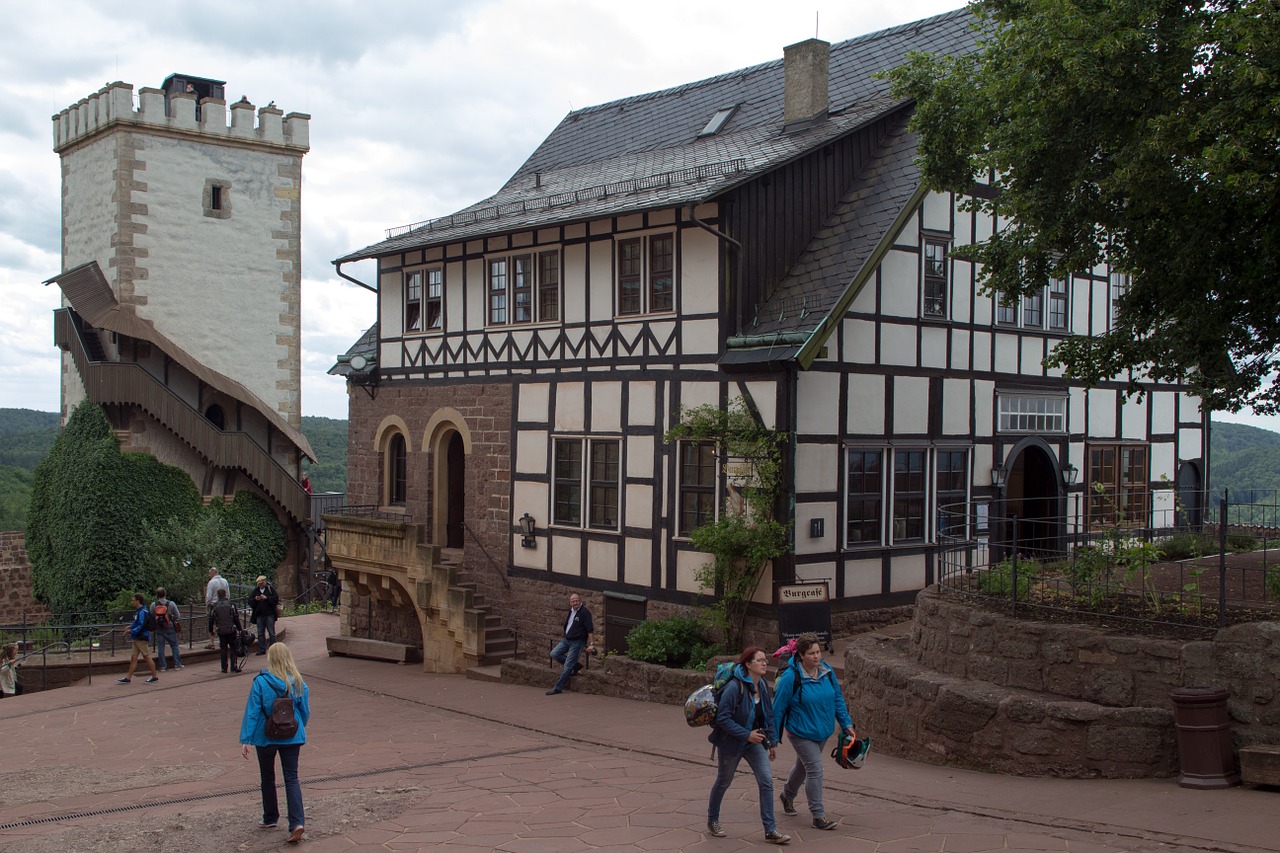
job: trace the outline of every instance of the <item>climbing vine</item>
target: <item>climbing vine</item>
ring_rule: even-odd
[[[715,442],[730,489],[720,508],[719,516],[692,531],[689,537],[695,546],[714,558],[695,575],[698,584],[715,595],[715,602],[704,610],[710,622],[723,633],[725,651],[736,651],[741,645],[747,611],[766,566],[788,549],[790,527],[774,517],[783,486],[784,449],[788,434],[767,429],[739,396],[725,409],[709,405],[679,410],[679,422],[663,436],[668,443],[680,440]]]

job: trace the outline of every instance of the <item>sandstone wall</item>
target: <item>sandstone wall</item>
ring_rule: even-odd
[[[0,625],[22,624],[24,620],[28,624],[39,624],[52,617],[47,607],[37,602],[33,597],[31,572],[25,546],[25,534],[21,532],[0,532]]]

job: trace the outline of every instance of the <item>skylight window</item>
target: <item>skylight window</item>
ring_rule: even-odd
[[[734,105],[729,107],[719,109],[712,117],[707,124],[697,136],[703,137],[717,134],[725,125],[736,111],[739,105]]]

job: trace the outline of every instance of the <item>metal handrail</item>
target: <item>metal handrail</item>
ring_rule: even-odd
[[[510,583],[508,579],[485,548],[483,543],[477,535],[464,520],[461,524],[464,530],[469,533],[491,566],[498,575],[505,589],[510,589]]]

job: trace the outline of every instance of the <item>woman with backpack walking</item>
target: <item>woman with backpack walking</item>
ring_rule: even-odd
[[[712,743],[719,758],[717,776],[710,793],[706,831],[713,837],[724,837],[726,833],[719,821],[721,805],[740,762],[745,758],[754,773],[759,791],[759,808],[767,842],[781,845],[789,842],[790,836],[778,833],[774,816],[772,799],[773,787],[771,761],[775,756],[775,724],[771,693],[766,678],[768,659],[764,649],[752,646],[743,651],[733,668],[733,675],[722,689],[717,701],[717,713],[708,740]]]
[[[262,802],[262,817],[258,825],[262,829],[277,828],[280,814],[275,779],[275,758],[279,755],[285,788],[289,834],[288,843],[299,843],[305,831],[305,818],[298,772],[300,748],[306,741],[305,728],[310,716],[309,690],[287,645],[278,641],[267,650],[267,668],[253,679],[242,721],[240,736],[243,757],[248,760],[250,744],[255,747],[259,765]]]
[[[833,830],[838,821],[826,818],[823,800],[823,751],[838,722],[843,731],[851,738],[854,734],[853,723],[847,708],[840,685],[831,666],[823,660],[822,647],[816,634],[806,633],[799,637],[790,662],[777,681],[774,711],[778,724],[777,733],[780,738],[784,730],[796,753],[796,760],[780,795],[784,815],[798,815],[794,800],[803,783],[814,828]]]

